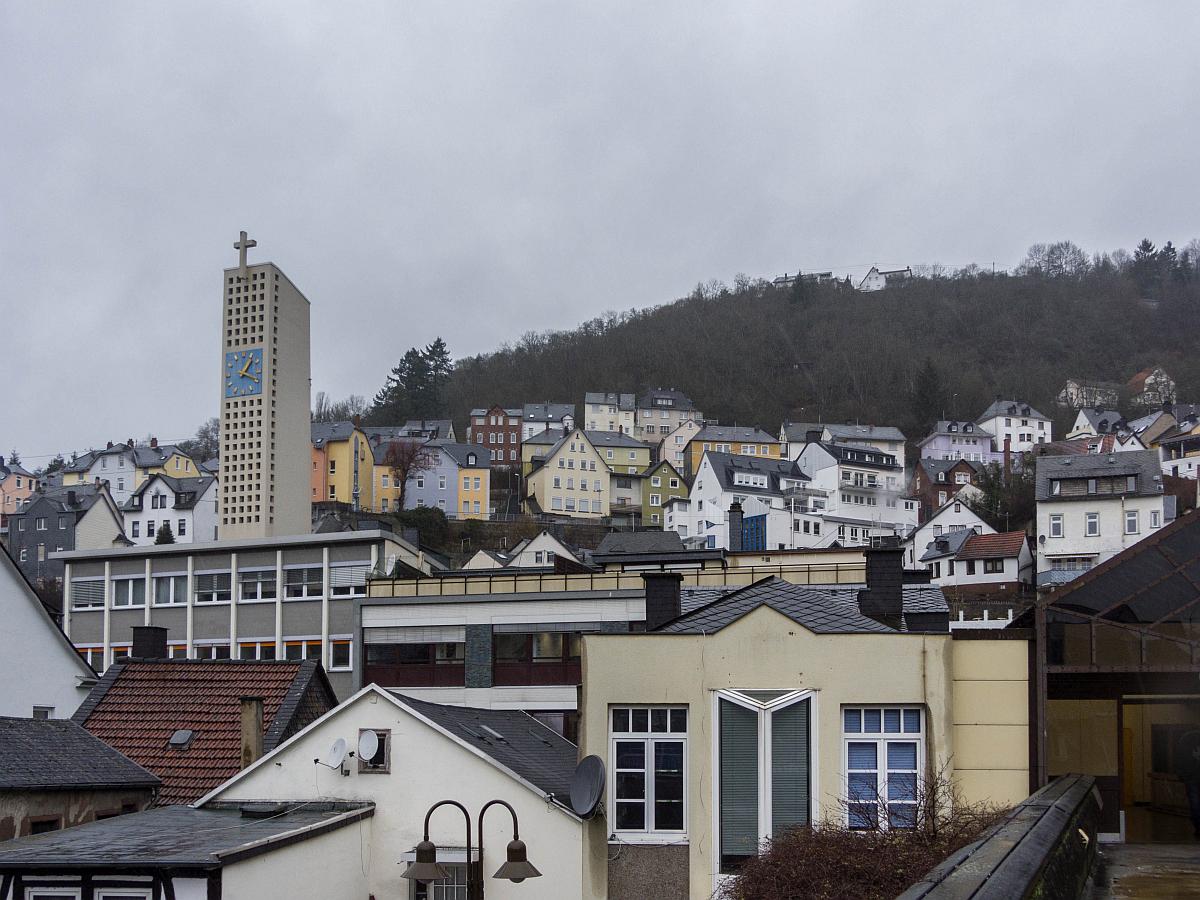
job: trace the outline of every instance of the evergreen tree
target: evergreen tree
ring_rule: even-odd
[[[155,542],[156,545],[167,544],[173,544],[177,542],[169,522],[165,521],[156,533]]]
[[[409,349],[390,373],[384,385],[375,396],[368,419],[373,424],[389,425],[400,424],[411,418],[434,418],[445,414],[445,393],[454,367],[446,343],[440,337],[422,350],[415,347]]]
[[[15,448],[11,451],[8,463],[11,465],[19,465],[21,461],[17,450]]]
[[[1160,277],[1161,267],[1159,252],[1148,238],[1144,238],[1135,249],[1132,267],[1132,274],[1135,281],[1144,294],[1155,291],[1160,287],[1161,281]]]
[[[798,271],[790,289],[789,298],[793,304],[803,304],[808,297],[808,283],[802,278],[802,273]]]
[[[916,432],[922,433],[943,416],[946,404],[946,394],[939,369],[930,357],[926,357],[924,364],[917,374],[911,399],[911,410]]]

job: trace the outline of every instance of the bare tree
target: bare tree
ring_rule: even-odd
[[[179,442],[180,449],[197,461],[203,462],[219,455],[220,429],[220,420],[214,417],[209,419],[197,429],[194,438]]]
[[[312,415],[312,421],[321,423],[353,420],[354,418],[363,416],[367,411],[367,404],[363,396],[352,394],[343,400],[337,401],[332,400],[326,392],[321,391],[316,393],[314,408]]]
[[[420,473],[434,468],[437,462],[437,452],[419,441],[395,440],[389,442],[385,451],[384,464],[390,470],[394,483],[398,490],[397,509],[402,511],[405,507],[408,480]]]

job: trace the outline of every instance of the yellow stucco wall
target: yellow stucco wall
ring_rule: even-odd
[[[354,464],[355,447],[357,446],[358,465],[359,503],[362,509],[375,509],[375,469],[372,452],[366,434],[355,429],[346,440],[327,441],[322,451],[313,449],[312,458],[318,467],[311,476],[311,486],[317,489],[317,493],[311,497],[313,501],[335,501],[347,504],[353,502]],[[331,462],[334,468],[330,472]],[[329,494],[332,487],[334,494]]]
[[[579,430],[571,434],[571,439],[562,443],[554,455],[547,458],[543,466],[531,474],[527,480],[527,496],[533,497],[544,513],[585,518],[596,518],[609,515],[611,495],[610,473],[603,456]],[[573,497],[577,501],[586,498],[589,503],[589,511],[585,513],[579,510],[566,510],[566,497]],[[574,460],[575,468],[559,468],[558,463],[559,458]],[[563,509],[553,509],[552,498],[555,494],[563,498]],[[590,489],[585,492],[579,489],[580,478],[586,478]],[[601,509],[598,513],[590,508],[593,500],[601,501]],[[580,469],[581,463],[595,464],[595,471]],[[567,478],[571,478],[576,486],[572,489],[566,489]],[[591,487],[596,480],[600,483],[601,489],[598,493]],[[554,477],[560,478],[560,488],[553,488]]]
[[[490,485],[490,468],[461,468],[458,472],[458,506],[455,514],[460,518],[489,519]],[[479,504],[479,512],[475,511],[475,503]],[[464,503],[469,504],[464,509]]]
[[[778,441],[762,442],[751,444],[747,441],[724,440],[715,442],[711,440],[705,441],[694,438],[687,444],[687,458],[689,474],[694,476],[698,471],[706,450],[713,450],[717,443],[723,444],[729,444],[729,453],[733,455],[751,455],[742,453],[743,446],[753,446],[756,452],[753,456],[757,458],[763,458],[762,447],[764,443],[767,448],[767,458],[774,459],[781,459],[781,446]]]

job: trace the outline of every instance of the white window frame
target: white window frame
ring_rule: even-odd
[[[154,572],[152,576],[151,589],[152,593],[151,602],[154,606],[185,606],[187,602],[187,577],[185,572]],[[165,601],[159,601],[158,590],[159,579],[168,579],[169,595]],[[179,583],[174,579],[182,579],[182,587],[178,597],[174,589]]]
[[[314,600],[323,599],[323,591],[324,575],[322,564],[301,564],[284,567],[283,578],[283,585],[277,585],[277,591],[282,591],[283,602],[293,601]],[[298,596],[290,596],[288,577],[290,572],[295,571],[310,570],[311,568],[321,571],[320,585],[316,588],[316,593],[308,593],[308,579],[302,582],[302,593]]]
[[[887,800],[887,780],[888,768],[886,756],[888,742],[916,743],[916,798],[914,810],[918,808],[923,775],[925,770],[925,735],[928,729],[928,718],[922,705],[912,704],[847,704],[838,711],[843,740],[842,759],[844,781],[842,793],[845,810],[845,825],[849,828],[850,805],[849,796],[849,744],[854,743],[875,743],[877,748],[875,772],[877,776],[876,796],[884,798],[882,808],[877,807],[878,827],[882,830],[889,830],[887,802],[907,802]],[[861,715],[868,710],[880,710],[881,731],[877,733],[862,731],[856,733],[845,731],[846,712],[850,710],[859,710]],[[886,712],[890,709],[900,710],[900,732],[884,732]],[[904,730],[904,710],[916,710],[919,715],[919,731],[915,734]]]
[[[280,586],[276,577],[277,573],[275,567],[264,568],[238,569],[237,599],[239,603],[275,603],[279,594]],[[270,574],[269,582],[274,582],[274,597],[262,597],[262,586],[264,582],[260,576]],[[246,585],[252,585],[255,593],[251,594],[242,589]],[[254,576],[248,581],[245,576]]]
[[[145,607],[146,599],[145,576],[128,577],[114,578],[111,582],[111,595],[110,606],[115,609],[141,609]],[[135,602],[133,596],[133,586],[135,582],[143,582],[143,593],[141,602]],[[119,599],[122,592],[126,599],[122,603]]]
[[[1101,533],[1100,526],[1100,516],[1099,512],[1085,512],[1084,517],[1084,537],[1099,537]],[[1095,530],[1091,530],[1094,524]]]
[[[1129,535],[1135,535],[1140,533],[1140,517],[1138,509],[1126,509],[1124,515],[1124,534]],[[1130,527],[1131,521],[1133,528]]]
[[[759,844],[771,834],[772,794],[770,757],[771,751],[771,724],[773,711],[809,700],[809,822],[815,824],[821,822],[820,803],[821,794],[820,775],[819,695],[817,690],[780,689],[789,692],[764,703],[758,703],[736,691],[716,690],[712,692],[710,711],[711,755],[711,839],[713,850],[713,889],[736,875],[721,873],[720,822],[720,739],[719,718],[720,700],[724,699],[759,714],[758,740],[759,744],[759,793],[758,800],[759,822]],[[771,690],[766,687],[745,690]]]
[[[607,729],[609,741],[609,770],[612,774],[607,792],[608,820],[611,824],[610,833],[616,836],[618,843],[677,844],[688,844],[689,782],[688,734],[692,726],[692,712],[687,703],[671,704],[614,704],[607,709]],[[643,770],[646,774],[645,793],[645,824],[649,824],[654,806],[653,765],[654,744],[658,742],[683,742],[683,799],[682,830],[667,830],[644,828],[640,830],[622,830],[617,828],[616,807],[616,784],[617,780],[616,749],[618,742],[639,742],[644,742]],[[618,733],[612,728],[615,710],[628,710],[631,717],[634,710],[647,710],[648,730],[644,732],[627,731]],[[670,732],[670,719],[672,710],[684,710],[687,718],[684,732]],[[654,710],[667,710],[668,731],[654,731],[650,729]]]
[[[1048,520],[1048,538],[1064,538],[1064,518],[1062,514],[1050,514]]]

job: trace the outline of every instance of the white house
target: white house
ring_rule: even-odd
[[[1037,585],[1065,583],[1157,531],[1175,518],[1176,497],[1164,493],[1158,452],[1152,451],[1038,457],[1036,469],[1037,533]]]
[[[1010,450],[1016,454],[1032,450],[1035,445],[1053,441],[1051,420],[1024,401],[996,399],[975,422],[993,436],[995,449],[1002,453],[1008,440]]]
[[[861,292],[870,292],[882,290],[890,284],[902,283],[912,278],[912,272],[910,267],[894,270],[881,270],[873,265],[866,276],[861,280],[856,289]]]
[[[783,455],[797,460],[812,432],[819,432],[821,441],[858,444],[872,447],[896,458],[902,470],[906,468],[906,437],[900,429],[892,426],[850,423],[845,424],[823,423],[785,423],[781,426],[780,441],[784,444]]]
[[[200,808],[216,802],[274,801],[373,802],[375,814],[361,825],[354,851],[340,854],[306,854],[290,862],[327,884],[329,871],[344,871],[345,883],[357,889],[322,896],[371,896],[412,900],[466,898],[466,822],[461,810],[442,806],[430,815],[428,837],[438,848],[437,859],[447,870],[452,880],[435,884],[433,892],[402,877],[423,837],[426,812],[442,799],[464,804],[472,819],[471,842],[476,844],[479,811],[493,798],[511,805],[514,814],[496,804],[484,816],[482,865],[488,897],[497,900],[599,900],[603,895],[584,882],[584,821],[570,809],[569,786],[577,761],[577,747],[522,712],[449,707],[415,700],[369,685],[199,801]],[[541,874],[518,884],[491,876],[506,860],[506,850],[517,826],[531,863]],[[339,740],[355,754],[325,766]]]
[[[509,568],[530,568],[553,567],[557,556],[575,563],[581,562],[577,554],[568,546],[548,531],[544,530],[533,538],[522,540],[509,551],[478,550],[461,568],[469,570]]]
[[[154,473],[121,505],[125,534],[135,546],[153,545],[164,525],[169,524],[176,543],[202,542],[216,540],[218,519],[217,510],[218,498],[217,479],[210,475],[191,478],[178,478]]]
[[[955,495],[939,508],[903,541],[905,567],[911,569],[921,568],[920,558],[931,543],[938,538],[953,531],[968,530],[978,534],[989,535],[997,532],[989,525],[964,502],[962,497]]]
[[[0,694],[0,716],[51,718],[70,718],[97,680],[96,674],[74,649],[69,640],[51,618],[45,607],[6,550],[0,544],[0,616],[5,624],[0,629],[0,683],[4,686]]]
[[[990,591],[1016,590],[1019,585],[1032,583],[1033,559],[1025,533],[1020,531],[997,534],[982,534],[971,528],[963,528],[947,532],[929,542],[918,561],[921,566],[931,571],[931,582],[944,589],[956,588],[978,594],[986,594]]]
[[[1103,406],[1081,408],[1075,420],[1065,439],[1070,440],[1082,437],[1093,437],[1108,434],[1117,431],[1119,426],[1124,424],[1124,418],[1119,411]]]
[[[521,440],[524,441],[542,432],[549,431],[561,436],[573,430],[575,426],[575,408],[574,404],[547,403],[525,403],[522,410],[522,425]]]
[[[864,445],[817,441],[805,444],[796,464],[809,479],[808,488],[826,493],[825,520],[837,528],[837,539],[840,544],[869,544],[874,537],[895,535],[904,538],[917,525],[919,501],[905,496],[904,471],[895,457]]]
[[[584,429],[590,431],[612,431],[633,435],[636,423],[636,396],[631,393],[607,392],[586,392],[584,400]]]
[[[712,549],[754,549],[744,545],[731,548],[731,534],[745,534],[743,526],[751,524],[752,544],[759,549],[790,549],[829,546],[835,538],[824,525],[827,497],[825,492],[811,490],[808,478],[794,461],[746,456],[709,451],[704,454],[687,500],[676,500],[667,505],[664,515],[664,530],[674,531],[690,544]],[[735,502],[741,506],[731,520],[730,511]]]

